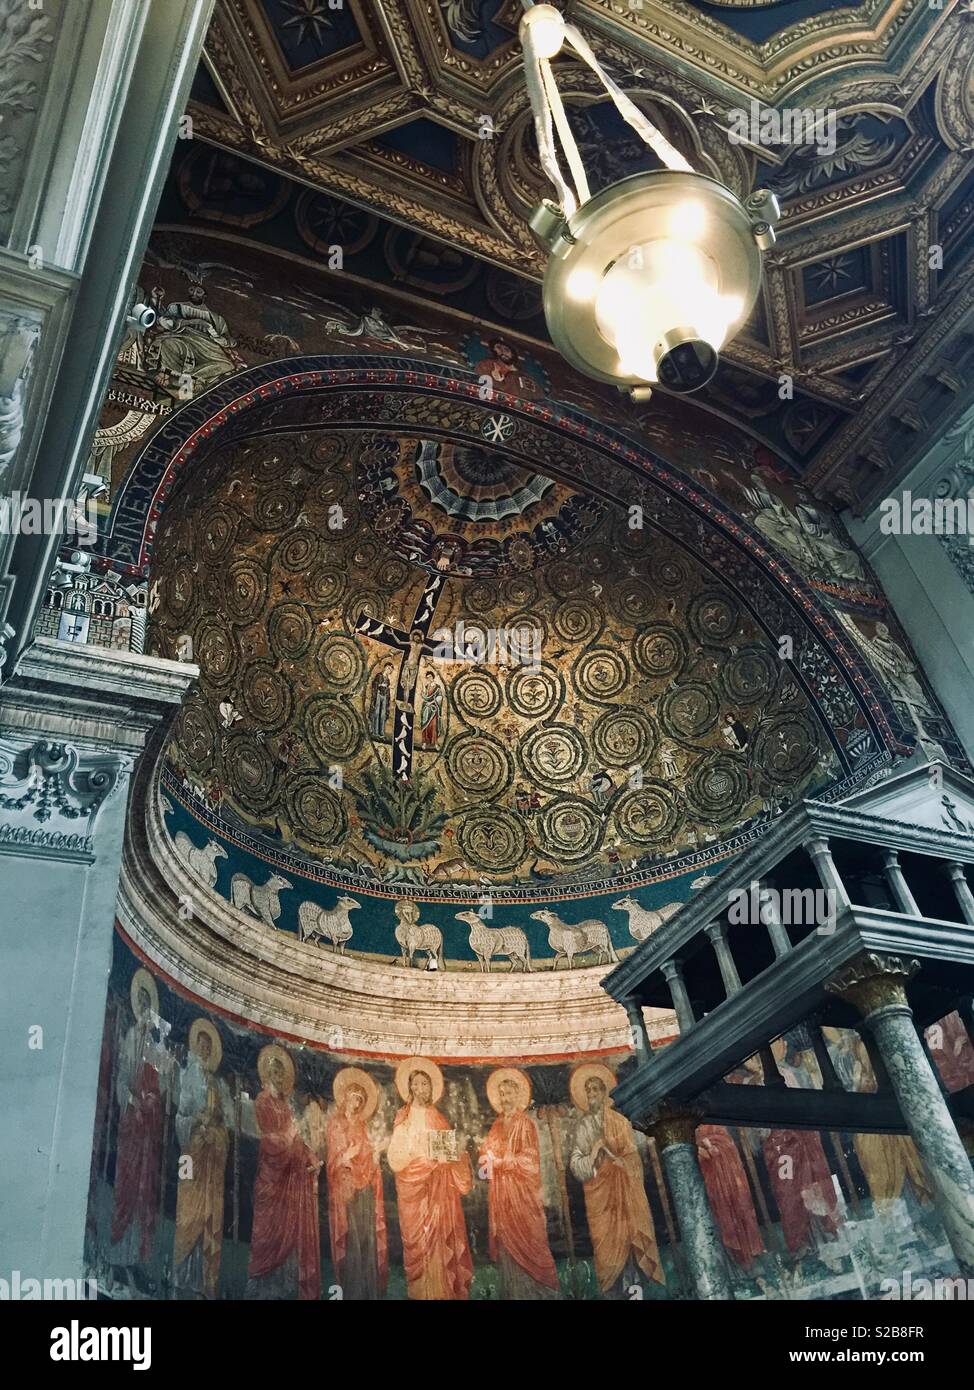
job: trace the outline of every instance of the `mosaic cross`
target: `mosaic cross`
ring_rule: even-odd
[[[355,625],[356,632],[402,653],[395,690],[392,759],[393,776],[407,782],[411,776],[416,720],[415,698],[419,683],[421,664],[424,658],[439,660],[449,659],[440,644],[431,641],[429,635],[437,605],[447,576],[438,573],[431,575],[419,600],[409,630],[403,630],[360,612]]]

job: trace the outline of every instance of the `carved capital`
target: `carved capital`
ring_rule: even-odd
[[[644,1123],[639,1126],[648,1136],[654,1139],[660,1151],[677,1144],[694,1144],[696,1130],[703,1118],[703,1110],[692,1104],[666,1101],[657,1106]]]
[[[0,740],[0,845],[13,846],[43,854],[48,851],[85,855],[93,853],[93,834],[98,812],[117,785],[122,772],[130,770],[132,759],[116,752],[82,751],[70,744],[41,740],[25,745],[6,738]]]
[[[905,985],[919,970],[919,961],[869,952],[861,955],[849,963],[825,986],[828,991],[839,996],[857,1008],[865,1019],[882,1008],[893,1006],[908,1007]]]

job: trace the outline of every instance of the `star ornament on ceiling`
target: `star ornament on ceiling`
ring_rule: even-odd
[[[846,256],[839,256],[831,258],[812,268],[810,274],[817,288],[837,289],[842,281],[851,280],[851,258]]]
[[[292,17],[283,21],[283,28],[296,28],[298,44],[304,43],[309,37],[320,46],[324,37],[333,26],[333,20],[327,11],[325,0],[281,0],[281,8],[289,13]]]

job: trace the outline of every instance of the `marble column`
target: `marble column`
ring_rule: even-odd
[[[674,1209],[679,1223],[683,1249],[697,1296],[700,1300],[731,1300],[733,1296],[726,1255],[711,1210],[697,1152],[695,1131],[701,1117],[694,1108],[677,1104],[666,1104],[658,1108],[644,1129],[655,1141],[667,1178]]]
[[[742,988],[740,977],[727,939],[728,925],[722,921],[715,921],[706,927],[706,933],[713,946],[727,998],[730,998]]]
[[[913,896],[906,879],[896,851],[888,848],[882,855],[882,864],[886,881],[898,911],[906,915],[919,917],[923,916]]]
[[[197,672],[197,667],[42,638],[22,652],[9,681],[0,688],[0,874],[4,928],[0,956],[5,1003],[0,1019],[0,1115],[0,1170],[9,1176],[0,1198],[4,1266],[35,1278],[80,1278],[107,989],[130,774],[148,736],[172,715]]]
[[[650,1062],[654,1059],[644,1015],[641,1004],[636,996],[632,995],[621,1001],[629,1019],[630,1031],[634,1048],[639,1062]]]
[[[681,964],[674,959],[662,963],[660,967],[669,987],[681,1034],[688,1032],[696,1022],[684,981]]]
[[[777,905],[777,892],[769,885],[759,882],[759,890],[769,888],[769,896],[765,899],[759,898],[761,920],[767,926],[775,957],[779,959],[793,948],[786,929],[781,921]]]
[[[949,861],[946,866],[947,874],[951,881],[957,902],[965,922],[974,926],[974,896],[968,883],[963,865],[955,861]]]
[[[803,847],[811,858],[822,887],[827,891],[834,892],[836,914],[840,913],[851,905],[846,888],[832,857],[828,840],[824,837],[814,837],[804,842]]]
[[[904,986],[920,967],[916,961],[866,952],[848,965],[825,987],[854,1006],[873,1035],[905,1121],[927,1171],[939,1215],[963,1276],[974,1276],[974,1173],[933,1069],[919,1040]]]

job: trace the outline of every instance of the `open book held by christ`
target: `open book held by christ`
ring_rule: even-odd
[[[460,1155],[457,1132],[454,1128],[447,1130],[429,1130],[426,1135],[428,1147],[428,1156],[432,1159],[440,1161],[455,1162],[459,1160]]]

